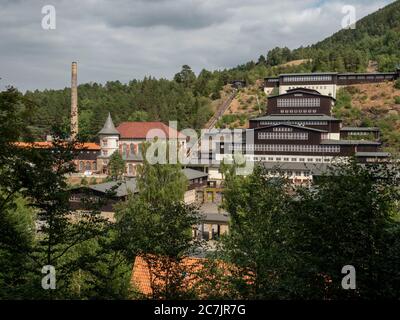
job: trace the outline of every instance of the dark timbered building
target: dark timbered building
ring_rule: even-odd
[[[248,129],[242,131],[242,138],[238,141],[221,143],[220,152],[225,157],[231,157],[236,152],[242,153],[250,161],[261,162],[266,166],[275,166],[284,164],[286,169],[292,176],[293,180],[299,181],[306,180],[311,170],[298,170],[304,164],[321,166],[335,162],[346,161],[353,157],[357,158],[360,162],[385,161],[389,155],[380,151],[381,142],[379,141],[380,135],[378,128],[369,128],[343,127],[341,120],[332,117],[332,108],[336,100],[331,96],[324,95],[313,89],[300,88],[290,90],[283,94],[268,98],[267,115],[250,120]]]
[[[292,89],[303,88],[311,89],[319,91],[322,94],[334,97],[336,97],[337,89],[343,86],[371,83],[378,83],[388,81],[394,81],[400,78],[400,69],[398,69],[394,72],[378,73],[337,73],[333,72],[319,73],[314,73],[282,74],[277,77],[268,77],[264,79],[264,89],[265,93],[270,94],[275,91],[280,94],[285,93]]]

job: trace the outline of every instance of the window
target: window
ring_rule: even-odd
[[[295,132],[297,133],[287,133],[265,132],[261,132],[259,133],[258,134],[258,139],[263,140],[309,140],[307,139],[309,138],[308,133]],[[292,130],[292,128],[274,128],[274,130],[277,129],[282,129],[282,131],[286,131],[286,129],[288,129]]]
[[[317,82],[328,81],[332,81],[332,76],[330,75],[299,75],[297,76],[287,76],[283,77],[283,82]]]
[[[79,171],[83,171],[84,169],[84,163],[85,162],[81,161],[79,163]]]
[[[108,150],[103,150],[103,156],[107,156],[108,154]]]
[[[292,158],[291,161],[293,162],[297,162],[297,158]]]
[[[281,98],[277,100],[277,106],[280,107],[319,107],[321,102],[321,98],[294,98],[296,99],[290,98]]]
[[[107,139],[103,139],[102,141],[103,147],[107,147],[108,143]]]
[[[284,161],[288,162],[289,160],[289,158],[284,158]]]
[[[87,161],[85,166],[85,170],[86,170],[90,171],[91,169],[91,163],[88,161]]]

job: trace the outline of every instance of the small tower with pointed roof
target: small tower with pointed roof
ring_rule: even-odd
[[[100,141],[101,151],[101,158],[106,159],[110,157],[113,153],[119,149],[119,142],[120,134],[118,130],[116,129],[114,124],[110,112],[102,129],[98,133]],[[108,163],[104,163],[105,165]]]

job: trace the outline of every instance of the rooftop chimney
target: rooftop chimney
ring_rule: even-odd
[[[78,132],[78,105],[77,84],[77,62],[72,62],[71,75],[71,139],[75,139]]]

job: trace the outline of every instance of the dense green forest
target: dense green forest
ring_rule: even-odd
[[[258,79],[286,72],[335,71],[365,71],[370,61],[377,61],[380,71],[393,70],[400,61],[400,0],[395,2],[357,22],[356,29],[341,30],[332,36],[314,45],[291,50],[287,48],[275,48],[260,56],[257,61],[251,61],[230,69],[210,71],[204,69],[197,76],[187,64],[170,80],[165,79],[145,78],[141,80],[133,80],[125,84],[118,81],[110,81],[104,84],[90,83],[79,85],[80,131],[84,139],[94,140],[106,117],[107,112],[111,111],[116,123],[129,120],[158,120],[166,122],[170,120],[178,120],[180,128],[189,127],[199,129],[206,123],[212,113],[212,101],[220,98],[220,92],[225,85],[236,79],[242,79],[253,85]],[[38,105],[32,120],[29,124],[38,138],[42,138],[50,129],[50,124],[63,124],[68,131],[70,103],[70,89],[26,92],[25,96]],[[308,59],[308,62],[295,66],[286,66],[281,64],[298,59]]]

